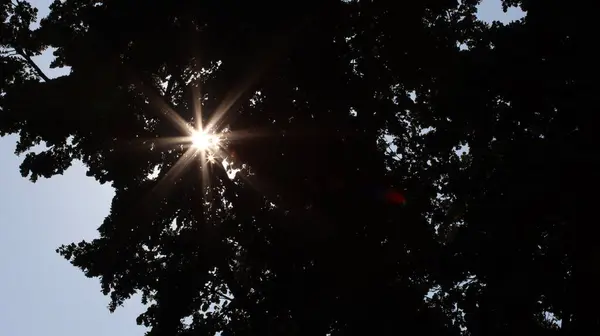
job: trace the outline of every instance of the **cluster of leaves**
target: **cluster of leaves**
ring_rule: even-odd
[[[598,177],[596,115],[590,111],[597,88],[594,73],[592,4],[550,0],[505,0],[503,6],[520,6],[528,16],[509,24],[485,24],[475,18],[477,0],[426,0],[400,4],[392,1],[307,0],[302,2],[209,0],[100,1],[82,0],[55,1],[38,29],[30,30],[36,12],[24,0],[2,1],[0,135],[20,133],[17,154],[28,152],[20,169],[33,180],[62,173],[75,160],[83,161],[92,177],[115,188],[111,212],[99,228],[99,239],[63,246],[58,251],[89,276],[101,278],[102,291],[111,297],[111,311],[138,292],[149,309],[137,319],[154,335],[348,335],[417,333],[427,335],[567,335],[600,334],[600,318],[593,305],[599,295],[592,285],[600,283],[600,247],[593,241],[599,230],[593,223]],[[183,135],[168,113],[195,125],[199,106],[205,123],[221,115],[220,128],[245,136],[226,144],[228,159],[242,169],[233,180],[221,166],[192,159],[182,168],[176,162],[186,160],[182,146],[169,146],[165,139]],[[30,58],[49,46],[56,48],[54,66],[71,66],[70,75],[49,80]],[[381,190],[400,191],[408,201],[402,206],[384,201]],[[47,150],[35,154],[30,148],[43,142]]]

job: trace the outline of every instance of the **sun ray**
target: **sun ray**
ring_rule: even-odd
[[[181,132],[187,135],[191,135],[193,131],[193,128],[178,114],[174,111],[168,106],[165,106],[162,110],[164,116],[171,121],[171,123],[177,127]]]
[[[191,88],[192,100],[193,104],[192,104],[194,111],[194,117],[196,125],[196,129],[200,130],[204,129],[203,123],[202,106],[202,102],[201,81],[197,79],[196,85],[192,85]]]
[[[190,137],[188,136],[180,136],[176,137],[168,137],[158,138],[152,139],[154,145],[156,149],[165,148],[171,148],[171,149],[178,145],[182,145],[183,143],[184,147],[185,147],[189,146],[190,142]]]
[[[202,208],[204,212],[206,202],[211,201],[212,197],[211,183],[210,178],[209,170],[211,169],[209,161],[207,163],[206,153],[201,151],[200,155],[201,162],[199,166],[200,171],[200,175],[202,190],[201,194],[202,196]]]
[[[185,135],[190,135],[194,129],[175,111],[174,111],[169,102],[166,101],[164,96],[160,95],[157,91],[158,89],[153,85],[142,80],[138,80],[138,85],[136,85],[139,91],[147,97],[150,107],[156,109],[159,116],[164,118]]]
[[[207,124],[207,128],[210,129],[221,128],[223,120],[227,113],[229,113],[231,109],[248,90],[257,80],[259,78],[260,72],[255,71],[239,84],[236,89],[229,92],[225,98],[218,106],[213,115],[211,119]]]
[[[253,130],[255,131],[247,130],[237,130],[235,131],[229,131],[227,134],[227,140],[232,142],[237,141],[250,139],[269,136],[273,134],[271,134],[267,131],[259,131]]]
[[[153,188],[153,192],[159,195],[167,191],[167,187],[180,175],[193,159],[197,156],[198,151],[199,150],[193,147],[190,147],[182,154],[176,162],[156,184]]]
[[[203,190],[202,195],[204,202],[211,196],[206,194],[211,190],[211,169],[225,169],[223,162],[231,156],[227,149],[229,142],[256,137],[265,136],[265,132],[238,131],[232,132],[228,130],[223,131],[225,121],[230,122],[230,118],[226,118],[231,111],[259,76],[255,73],[239,83],[236,89],[230,91],[226,97],[208,119],[204,114],[202,101],[201,80],[196,80],[188,84],[191,94],[192,120],[186,121],[173,109],[168,98],[158,94],[154,88],[141,81],[141,90],[148,99],[150,107],[156,110],[163,120],[171,124],[180,132],[181,136],[151,139],[151,150],[181,147],[186,150],[156,183],[153,189],[153,193],[164,194],[172,183],[178,178],[191,163],[197,160]]]

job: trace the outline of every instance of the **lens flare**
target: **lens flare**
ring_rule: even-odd
[[[205,131],[194,131],[191,137],[192,146],[198,149],[203,150],[214,150],[219,146],[220,142],[220,137],[215,134],[211,134]]]

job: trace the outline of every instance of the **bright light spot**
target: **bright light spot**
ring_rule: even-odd
[[[191,137],[192,145],[198,149],[207,150],[216,148],[220,144],[220,139],[218,135],[208,133],[204,131],[198,131],[193,133]]]

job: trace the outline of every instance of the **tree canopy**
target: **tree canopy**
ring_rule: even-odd
[[[110,297],[111,312],[138,292],[147,309],[136,321],[148,328],[148,335],[433,335],[600,335],[600,317],[595,306],[600,296],[594,286],[600,283],[600,247],[595,240],[600,231],[594,223],[600,169],[595,105],[597,58],[593,50],[595,13],[592,3],[551,0],[504,0],[503,7],[520,6],[527,16],[509,24],[481,22],[475,17],[478,0],[367,1],[313,0],[302,1],[162,0],[56,0],[35,30],[36,10],[24,0],[2,0],[0,7],[0,135],[19,134],[16,154],[25,154],[20,172],[33,181],[63,173],[76,160],[87,166],[89,176],[116,189],[110,213],[99,226],[97,239],[64,245],[57,251],[88,276],[100,279],[102,292]],[[31,58],[54,47],[54,67],[71,67],[68,75],[49,79]],[[203,145],[192,139],[205,136]]]

